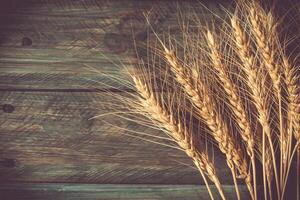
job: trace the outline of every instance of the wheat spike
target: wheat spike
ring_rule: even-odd
[[[239,146],[236,142],[232,137],[227,126],[224,122],[219,114],[215,109],[216,107],[214,103],[208,94],[206,87],[198,80],[197,86],[194,86],[190,77],[186,73],[183,66],[179,63],[174,53],[165,47],[165,56],[168,62],[171,66],[176,76],[177,81],[181,84],[195,106],[198,110],[200,116],[204,119],[208,126],[211,130],[214,138],[217,142],[222,153],[224,153],[226,156],[227,163],[230,169],[237,168],[242,178],[244,178],[250,192],[254,191],[251,184],[251,177],[248,172],[248,168],[247,163]]]
[[[232,24],[234,35],[235,40],[234,40],[237,47],[237,53],[239,57],[242,62],[242,68],[245,73],[246,77],[246,83],[250,89],[250,93],[256,107],[258,115],[258,119],[263,128],[263,151],[262,155],[263,159],[263,162],[266,162],[265,157],[265,148],[266,146],[264,140],[264,135],[266,135],[268,140],[271,154],[272,154],[273,168],[275,175],[277,190],[279,193],[279,188],[276,169],[275,153],[272,142],[271,129],[269,122],[269,117],[268,106],[265,98],[266,98],[267,94],[264,87],[265,87],[263,79],[263,75],[259,73],[259,69],[256,64],[254,55],[251,52],[251,48],[249,42],[245,33],[242,29],[238,22],[235,20]],[[263,169],[263,173],[270,173],[266,175],[271,177],[271,171]],[[271,178],[267,179],[271,181]],[[268,185],[271,185],[270,181]]]
[[[283,62],[285,79],[286,87],[287,87],[288,105],[287,109],[288,111],[287,115],[288,119],[288,127],[287,127],[289,132],[293,132],[294,138],[296,139],[297,155],[297,168],[298,166],[297,173],[298,178],[297,181],[297,196],[298,200],[300,198],[299,189],[300,161],[300,146],[297,147],[297,145],[300,145],[300,88],[298,84],[296,83],[300,80],[298,80],[298,76],[296,74],[295,68],[292,68],[287,58],[284,55],[283,60]],[[285,189],[286,183],[286,182],[285,182],[284,187]],[[286,181],[287,179],[289,177],[286,177]]]
[[[271,78],[272,79],[275,91],[279,94],[281,93],[281,76],[280,69],[279,65],[277,65],[274,59],[275,54],[275,50],[273,48],[270,44],[270,40],[267,39],[267,37],[272,38],[272,28],[273,22],[272,24],[271,18],[263,17],[260,16],[264,13],[259,12],[259,10],[261,10],[254,6],[253,5],[250,9],[250,15],[249,17],[251,25],[251,29],[255,38],[256,43],[258,47],[258,50],[261,52],[262,58],[264,65],[268,71]],[[280,97],[278,94],[277,96],[280,101]],[[268,29],[269,31],[265,30]]]
[[[265,134],[269,137],[271,137],[271,129],[269,123],[268,111],[268,107],[265,99],[266,95],[266,92],[263,86],[262,79],[261,81],[262,76],[259,72],[259,70],[256,65],[254,56],[251,52],[251,48],[248,41],[245,33],[235,18],[232,18],[232,25],[234,32],[235,43],[238,49],[237,53],[242,62],[242,66],[246,76],[247,84],[250,90],[251,95],[258,111],[258,118],[264,130]]]
[[[283,64],[284,68],[285,82],[287,87],[288,99],[288,120],[292,125],[294,136],[298,143],[300,143],[300,94],[300,90],[299,86],[297,82],[298,81],[295,70],[291,66],[288,61],[286,57],[283,57]]]
[[[235,85],[231,80],[227,72],[226,73],[227,67],[223,62],[222,57],[219,50],[219,47],[216,40],[210,31],[208,29],[207,34],[207,41],[210,51],[210,56],[213,67],[217,70],[218,76],[222,83],[223,83],[223,87],[226,93],[233,112],[235,115],[238,124],[241,130],[241,135],[243,140],[245,141],[246,145],[247,152],[251,159],[253,163],[252,164],[255,168],[254,147],[254,139],[253,135],[251,131],[251,127],[241,101],[240,97],[238,95],[238,91]],[[254,195],[254,190],[251,193],[252,198],[257,198]]]
[[[251,8],[249,13],[250,22],[252,26],[252,31],[255,37],[257,44],[259,50],[262,56],[262,60],[268,71],[272,80],[276,92],[276,96],[278,100],[278,111],[280,130],[280,157],[280,180],[281,186],[287,169],[289,164],[288,164],[290,157],[290,146],[292,135],[290,128],[284,129],[284,127],[287,123],[283,116],[283,112],[282,103],[287,102],[282,97],[282,87],[285,85],[281,85],[283,77],[282,72],[282,66],[285,66],[285,61],[287,61],[284,54],[282,57],[283,63],[276,63],[275,56],[279,56],[281,55],[276,55],[281,48],[278,39],[278,34],[276,30],[276,25],[271,14],[266,12],[254,3]],[[287,104],[288,116],[289,121],[291,116],[297,117],[290,113],[294,109],[290,102]],[[292,89],[287,88],[288,98],[289,101],[294,100],[290,97],[291,93],[288,91]],[[291,82],[289,83],[286,82],[288,87],[291,87]],[[284,69],[285,76],[287,69]]]
[[[219,50],[218,46],[216,44],[215,39],[210,31],[208,31],[207,34],[207,40],[211,51],[210,55],[212,63],[213,63],[213,67],[217,70],[219,79],[222,81],[224,89],[227,94],[229,98],[228,99],[232,107],[232,109],[237,119],[238,125],[240,126],[242,139],[246,142],[247,150],[248,154],[251,158],[254,157],[254,139],[253,135],[251,131],[251,127],[249,122],[245,111],[243,107],[242,102],[239,96],[238,95],[238,91],[235,85],[231,80],[229,76],[226,72],[227,67],[223,63]]]
[[[147,85],[143,84],[141,80],[134,76],[132,76],[136,88],[141,97],[140,101],[142,104],[144,109],[150,114],[152,118],[159,122],[160,122],[161,126],[167,130],[170,135],[177,143],[186,153],[193,161],[198,168],[206,173],[209,178],[216,186],[223,200],[225,198],[219,179],[218,179],[214,165],[209,161],[207,156],[205,153],[201,152],[195,148],[193,144],[191,139],[191,135],[180,121],[175,120],[175,117],[162,106],[157,100],[153,93],[149,90]]]

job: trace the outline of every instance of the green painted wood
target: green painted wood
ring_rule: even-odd
[[[70,184],[32,184],[19,183],[15,184],[10,184],[0,185],[0,194],[1,200],[46,200],[50,199],[61,200],[100,200],[118,200],[116,199],[129,200],[206,200],[210,199],[205,186],[195,185],[118,185]],[[232,200],[236,199],[233,186],[223,186],[226,196]],[[245,186],[240,186],[241,198],[244,200],[250,199]],[[211,188],[215,195],[216,199],[217,200],[221,199],[217,195],[215,187],[211,186]]]
[[[203,182],[197,171],[192,166],[191,160],[181,151],[127,136],[128,131],[118,129],[102,121],[106,120],[115,125],[128,129],[163,136],[163,133],[112,116],[108,116],[105,118],[88,120],[94,116],[110,112],[112,108],[104,104],[113,100],[107,93],[83,92],[0,92],[0,99],[0,154],[0,180],[7,181],[50,182],[76,182],[99,183],[136,183],[167,184],[202,184]],[[229,172],[223,157],[216,152],[215,160],[221,180],[225,184],[231,183]]]

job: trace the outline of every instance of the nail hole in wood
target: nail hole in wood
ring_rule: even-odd
[[[4,158],[5,159],[0,159],[0,165],[4,166],[2,167],[12,168],[16,166],[16,161],[14,159]]]
[[[10,113],[11,113],[15,110],[14,106],[13,106],[9,104],[4,104],[2,107],[3,112]]]
[[[27,37],[23,37],[22,40],[22,46],[31,46],[32,44],[32,40],[31,39]]]

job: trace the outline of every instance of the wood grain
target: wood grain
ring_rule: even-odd
[[[168,31],[180,33],[178,22],[177,3],[170,1],[140,1],[132,0],[124,1],[120,0],[114,1],[95,1],[91,0],[83,1],[45,1],[31,0],[24,3],[18,3],[9,11],[0,12],[0,89],[22,89],[26,88],[43,89],[73,89],[95,87],[103,87],[103,85],[95,85],[92,79],[122,87],[118,84],[109,82],[106,77],[100,74],[96,74],[87,69],[86,64],[108,74],[114,74],[127,77],[118,66],[122,63],[126,66],[129,60],[135,60],[133,37],[140,46],[146,41],[148,27],[144,15],[151,10],[150,19],[152,25],[158,33],[164,33]],[[196,1],[186,1],[180,8],[187,13],[199,9],[204,16],[211,17],[208,10],[201,9],[201,4]],[[203,4],[216,12],[219,10],[216,2],[207,1]]]
[[[75,200],[110,200],[114,199],[133,200],[207,200],[209,197],[205,186],[195,185],[122,185],[111,185],[89,184],[24,184],[12,184],[0,185],[1,197],[2,200],[46,200],[51,199],[62,200],[66,200],[70,199]],[[224,186],[225,193],[228,199],[236,199],[232,191],[234,190],[233,186]],[[250,199],[245,186],[240,186],[242,199],[245,200]],[[214,186],[211,186],[213,191],[215,191],[216,200],[219,200]],[[17,191],[14,189],[18,188]]]
[[[150,183],[173,184],[188,184],[203,183],[197,171],[193,168],[185,165],[193,166],[189,158],[181,151],[126,136],[127,131],[117,129],[99,119],[88,120],[94,116],[112,111],[105,103],[113,101],[107,93],[79,92],[0,92],[0,104],[3,108],[0,112],[0,180],[7,181],[52,182],[78,182],[101,183]],[[132,122],[125,121],[114,116],[109,116],[104,119],[111,123],[127,129],[165,136],[158,131],[140,126]],[[216,153],[216,163],[222,182],[227,184],[231,183],[230,177],[226,176],[228,170],[222,156]]]

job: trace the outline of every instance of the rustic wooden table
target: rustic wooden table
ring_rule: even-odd
[[[105,89],[103,85],[90,80],[95,80],[107,83],[111,81],[104,76],[90,71],[86,66],[91,66],[109,74],[122,75],[123,71],[110,62],[115,61],[126,64],[133,55],[132,29],[137,40],[145,40],[147,36],[143,12],[153,9],[153,25],[160,30],[177,29],[176,3],[168,1],[146,1],[120,0],[116,1],[76,0],[31,0],[29,1],[1,1],[0,24],[0,171],[0,200],[37,199],[197,199],[208,199],[208,194],[200,176],[184,153],[170,148],[125,136],[117,130],[97,119],[88,120],[93,116],[110,111],[102,102],[110,98],[103,92],[94,89]],[[222,157],[217,155],[216,161],[226,193],[233,198],[233,187]],[[137,131],[142,128],[132,123],[120,121],[114,122],[126,127],[134,127]],[[206,6],[218,12],[216,1],[202,1]],[[200,6],[199,2],[186,1],[192,7]],[[246,189],[241,185],[243,199],[247,199]]]

